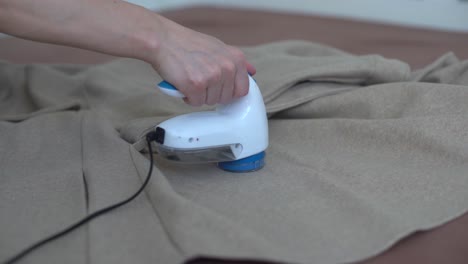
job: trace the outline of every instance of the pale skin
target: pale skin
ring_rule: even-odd
[[[122,57],[134,58],[147,62],[166,80],[172,83],[186,96],[185,101],[192,106],[210,105],[229,102],[248,93],[248,80],[247,73],[254,74],[256,70],[246,59],[242,51],[215,38],[192,30],[182,26],[142,7],[118,0],[0,0],[0,32],[21,38],[43,42],[77,47]]]

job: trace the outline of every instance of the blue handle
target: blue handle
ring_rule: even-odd
[[[178,91],[178,90],[175,86],[170,83],[166,81],[161,81],[158,85],[159,87],[171,90],[175,90]],[[250,75],[255,82],[257,81],[252,77],[253,76],[249,74],[249,77]]]
[[[163,81],[158,84],[159,87],[171,90],[175,90],[178,91],[178,90],[175,86],[170,83],[166,81]]]

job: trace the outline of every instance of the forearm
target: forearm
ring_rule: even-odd
[[[166,20],[156,14],[141,7],[119,0],[0,0],[0,31],[17,37],[44,42],[72,46],[124,57],[131,57],[143,60],[158,47],[159,41],[165,33],[162,23]]]
[[[246,60],[242,51],[235,47],[227,45],[216,38],[191,30],[141,7],[119,0],[0,0],[0,32],[27,39],[88,49],[113,55],[138,59],[148,62],[159,74],[164,79],[174,84],[186,96],[185,101],[195,106],[205,104],[227,103],[248,93],[249,83],[247,72],[254,75],[256,69]]]

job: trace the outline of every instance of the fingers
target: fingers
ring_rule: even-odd
[[[248,94],[249,89],[249,85],[248,74],[247,76],[245,69],[244,71],[238,72],[237,71],[236,76],[234,84],[234,89],[233,98],[239,98],[244,96]]]
[[[164,79],[174,84],[185,96],[184,101],[193,106],[201,106],[204,104],[212,105],[220,103],[226,104],[237,98],[247,95],[249,86],[248,73],[252,75],[256,72],[256,68],[246,60],[244,54],[240,49],[227,45],[220,41],[212,37],[189,30],[182,30],[171,34],[169,40],[163,43],[156,55],[152,64]],[[185,41],[187,39],[193,40],[189,42]]]
[[[244,53],[240,50],[238,49],[234,49],[233,51],[234,57],[237,63],[236,66],[236,71],[234,80],[233,84],[234,86],[232,99],[236,99],[244,96],[247,95],[249,87],[249,82],[247,72],[248,74],[247,63]]]
[[[248,93],[249,85],[248,74],[247,76],[248,71],[247,67],[248,67],[247,62],[243,53],[243,52],[238,49],[234,49],[233,52],[235,59],[237,62],[236,72],[234,82],[233,99],[238,98],[244,96]],[[255,70],[252,65],[251,70]]]
[[[196,68],[195,73],[191,74],[187,85],[186,86],[187,88],[184,94],[187,96],[186,102],[193,106],[200,106],[204,104],[213,105],[219,102],[221,94],[223,90],[224,76],[227,73],[223,73],[223,68],[218,65],[214,62],[208,62],[204,61],[200,66]]]
[[[210,105],[214,105],[219,103],[226,104],[237,98],[244,96],[248,93],[249,82],[247,73],[254,74],[256,69],[244,59],[244,55],[241,51],[235,48],[229,48],[230,56],[223,55],[210,60],[206,59],[199,63],[198,67],[195,67],[186,82],[188,88],[184,91],[187,97],[186,102],[193,106],[200,106],[204,104]]]
[[[208,83],[206,79],[203,74],[197,74],[193,74],[188,76],[182,84],[183,89],[184,90],[180,89],[182,93],[186,96],[185,102],[193,106],[202,106],[206,101],[206,95],[207,91]]]
[[[223,86],[221,91],[221,95],[219,99],[219,103],[223,104],[227,104],[228,103],[232,100],[233,96],[234,86],[236,71],[236,67],[234,63],[233,62],[229,62],[224,65],[224,76],[223,74],[224,79]]]
[[[214,67],[210,70],[209,77],[209,83],[207,89],[207,94],[205,104],[212,105],[217,104],[219,101],[220,96],[223,89],[223,85],[224,81],[223,77],[226,73],[223,72],[224,69],[221,67]]]

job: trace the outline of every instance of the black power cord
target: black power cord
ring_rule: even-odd
[[[52,235],[41,240],[26,248],[9,259],[3,264],[12,264],[16,262],[30,253],[44,245],[63,236],[72,231],[92,220],[119,207],[124,205],[131,201],[139,195],[144,189],[148,183],[150,179],[152,174],[153,164],[153,159],[151,142],[156,139],[156,134],[153,130],[146,135],[146,140],[148,148],[150,155],[150,167],[147,175],[145,180],[141,186],[133,195],[126,199],[122,201],[106,207],[92,213],[87,216],[79,221],[60,231]]]

